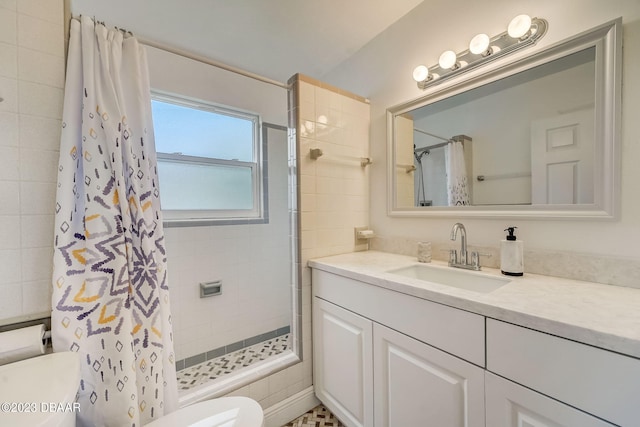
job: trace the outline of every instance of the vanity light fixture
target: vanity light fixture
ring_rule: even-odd
[[[427,67],[423,65],[418,65],[413,71],[413,77],[416,82],[420,82],[432,80],[432,76],[429,75],[429,71]]]
[[[469,44],[469,50],[472,54],[486,56],[490,55],[492,52],[490,45],[490,39],[488,35],[482,33],[478,34],[472,38]]]
[[[439,66],[444,69],[452,69],[457,68],[461,65],[457,61],[457,56],[455,52],[450,50],[447,50],[440,55],[439,60]]]
[[[512,19],[508,26],[507,32],[510,37],[518,39],[522,39],[528,37],[531,28],[532,20],[528,15],[524,14],[519,15]]]
[[[477,34],[470,42],[468,49],[457,54],[449,50],[442,53],[439,59],[438,64],[430,67],[420,65],[413,70],[413,77],[420,89],[424,90],[428,87],[439,83],[464,72],[472,70],[484,64],[526,47],[534,45],[546,34],[548,24],[546,20],[539,18],[531,18],[527,15],[519,15],[511,20],[506,31],[491,38],[485,34]]]

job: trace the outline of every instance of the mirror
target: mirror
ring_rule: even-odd
[[[557,44],[526,58],[514,61],[484,74],[458,81],[441,89],[435,88],[422,98],[388,109],[389,214],[395,216],[482,216],[615,218],[618,201],[619,150],[618,146],[620,99],[621,19],[612,22]]]

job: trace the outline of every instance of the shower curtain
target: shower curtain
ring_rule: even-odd
[[[55,351],[72,351],[80,353],[82,370],[79,394],[80,411],[77,415],[78,424],[89,426],[140,426],[177,408],[177,393],[163,228],[160,207],[146,54],[134,37],[124,37],[121,31],[108,29],[85,16],[71,21],[60,152],[55,227],[52,315],[52,338]]]
[[[445,148],[445,166],[447,181],[447,190],[448,206],[470,205],[470,200],[463,146],[462,142],[458,141],[450,141]]]

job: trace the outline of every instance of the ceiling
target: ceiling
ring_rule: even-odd
[[[207,57],[285,83],[294,73],[302,73],[315,78],[320,78],[354,53],[384,30],[419,4],[421,0],[181,0],[69,0],[72,16],[89,15],[111,26],[127,29],[142,38]]]

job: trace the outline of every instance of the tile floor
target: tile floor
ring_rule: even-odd
[[[327,408],[321,405],[315,408],[314,408],[297,419],[290,422],[282,427],[342,427],[344,426]]]
[[[281,353],[289,348],[289,334],[286,334],[254,345],[190,367],[177,372],[178,388],[180,392],[187,391],[206,382],[214,380],[235,370],[246,367],[256,362]]]

